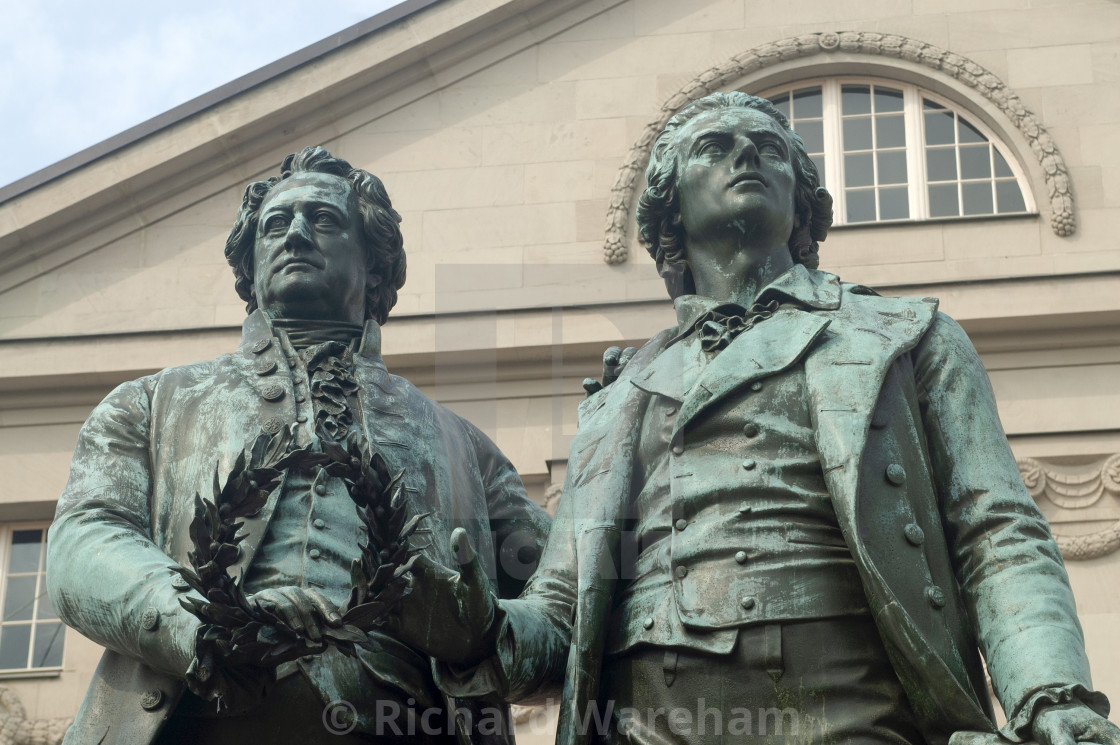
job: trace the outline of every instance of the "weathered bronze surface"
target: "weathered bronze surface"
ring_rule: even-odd
[[[796,134],[768,102],[741,94],[713,94],[681,110],[655,142],[638,213],[639,229],[676,304],[679,326],[661,332],[639,350],[607,350],[603,384],[588,380],[558,512],[540,567],[519,599],[488,604],[489,594],[455,585],[443,592],[469,598],[480,628],[492,623],[492,655],[473,665],[452,659],[438,669],[445,690],[474,694],[496,692],[515,701],[562,695],[558,743],[614,742],[647,743],[937,743],[1035,739],[1047,745],[1080,741],[1120,744],[1120,732],[1105,719],[1109,702],[1093,690],[1068,579],[1047,525],[1019,478],[982,364],[964,332],[928,298],[888,298],[818,270],[818,248],[832,222],[831,200]],[[980,655],[1010,721],[996,732]]]
[[[450,548],[453,530],[469,537],[478,551],[470,563],[479,593],[515,597],[532,571],[549,527],[546,513],[529,500],[513,467],[483,433],[386,370],[380,354],[380,331],[406,274],[399,220],[379,179],[313,147],[284,161],[281,177],[249,185],[225,250],[248,310],[240,349],[214,360],[165,370],[118,387],[97,407],[81,431],[68,483],[49,534],[49,591],[64,621],[108,649],[65,743],[384,742],[396,741],[507,741],[508,710],[497,699],[468,701],[446,696],[435,686],[430,661],[411,644],[413,639],[447,638],[455,616],[413,618],[395,630],[384,616],[414,585],[406,571],[418,560],[430,574],[456,564]]]

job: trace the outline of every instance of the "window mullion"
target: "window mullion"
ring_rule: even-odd
[[[910,214],[912,220],[926,220],[929,216],[926,169],[924,154],[924,138],[921,94],[915,85],[903,85],[904,107],[904,124],[905,130]]]
[[[834,203],[834,224],[846,224],[846,202],[843,190],[843,162],[841,128],[841,116],[839,90],[839,82],[835,79],[829,79],[822,84],[822,113],[826,171],[826,188],[833,197]]]

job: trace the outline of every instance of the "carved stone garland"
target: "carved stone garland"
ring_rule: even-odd
[[[632,204],[635,186],[645,168],[654,140],[671,117],[692,101],[719,90],[748,74],[789,60],[837,51],[903,59],[940,71],[978,91],[1012,121],[1024,136],[1043,169],[1050,199],[1052,231],[1060,237],[1071,236],[1075,230],[1074,203],[1068,170],[1055,143],[1040,121],[997,76],[967,58],[924,42],[893,34],[848,31],[807,34],[763,45],[737,55],[721,65],[708,69],[686,84],[663,104],[656,118],[650,121],[632,147],[616,178],[607,213],[603,259],[609,264],[623,263],[628,259],[627,231],[632,219]]]
[[[1031,495],[1037,500],[1045,498],[1065,510],[1085,509],[1096,505],[1106,493],[1120,499],[1120,453],[1090,467],[1073,470],[1051,466],[1032,458],[1020,458],[1018,462],[1021,476]],[[1096,532],[1080,535],[1054,535],[1064,557],[1068,560],[1087,560],[1107,555],[1120,549],[1120,520]]]

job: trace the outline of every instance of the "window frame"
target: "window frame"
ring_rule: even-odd
[[[756,95],[768,99],[781,94],[793,93],[806,88],[821,87],[821,96],[825,177],[824,187],[833,195],[834,227],[859,227],[1030,216],[1038,216],[1038,211],[1028,174],[1014,153],[994,131],[976,114],[947,98],[918,85],[888,78],[864,75],[839,75],[807,78],[773,86]],[[901,91],[903,96],[903,115],[906,143],[907,180],[909,217],[850,222],[847,218],[847,194],[844,186],[841,90],[843,85],[879,85]],[[930,216],[923,99],[928,99],[954,113],[980,132],[1003,158],[1012,172],[1024,201],[1024,211],[938,216]],[[960,194],[960,142],[955,140],[957,163],[958,207],[962,204]],[[998,211],[998,204],[993,200],[993,205]]]
[[[20,522],[0,523],[0,638],[5,628],[15,626],[31,626],[31,632],[28,643],[28,663],[32,661],[38,627],[43,623],[53,623],[53,619],[39,619],[40,602],[36,602],[47,593],[46,584],[46,550],[47,530],[51,523],[47,521],[35,521],[33,522]],[[40,569],[36,569],[36,587],[31,618],[17,621],[9,621],[3,618],[3,609],[7,596],[10,576],[9,567],[10,554],[14,533],[22,530],[41,530],[43,535],[40,552]],[[64,668],[66,648],[65,639],[67,625],[58,619],[63,637],[62,656],[58,665],[33,667],[0,668],[0,680],[25,677],[53,677],[61,673]],[[25,576],[30,573],[21,572],[19,576]]]

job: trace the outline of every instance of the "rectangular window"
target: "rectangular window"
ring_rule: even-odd
[[[0,571],[2,575],[0,588],[0,672],[61,668],[65,631],[46,592],[46,525],[14,524],[0,527]]]

